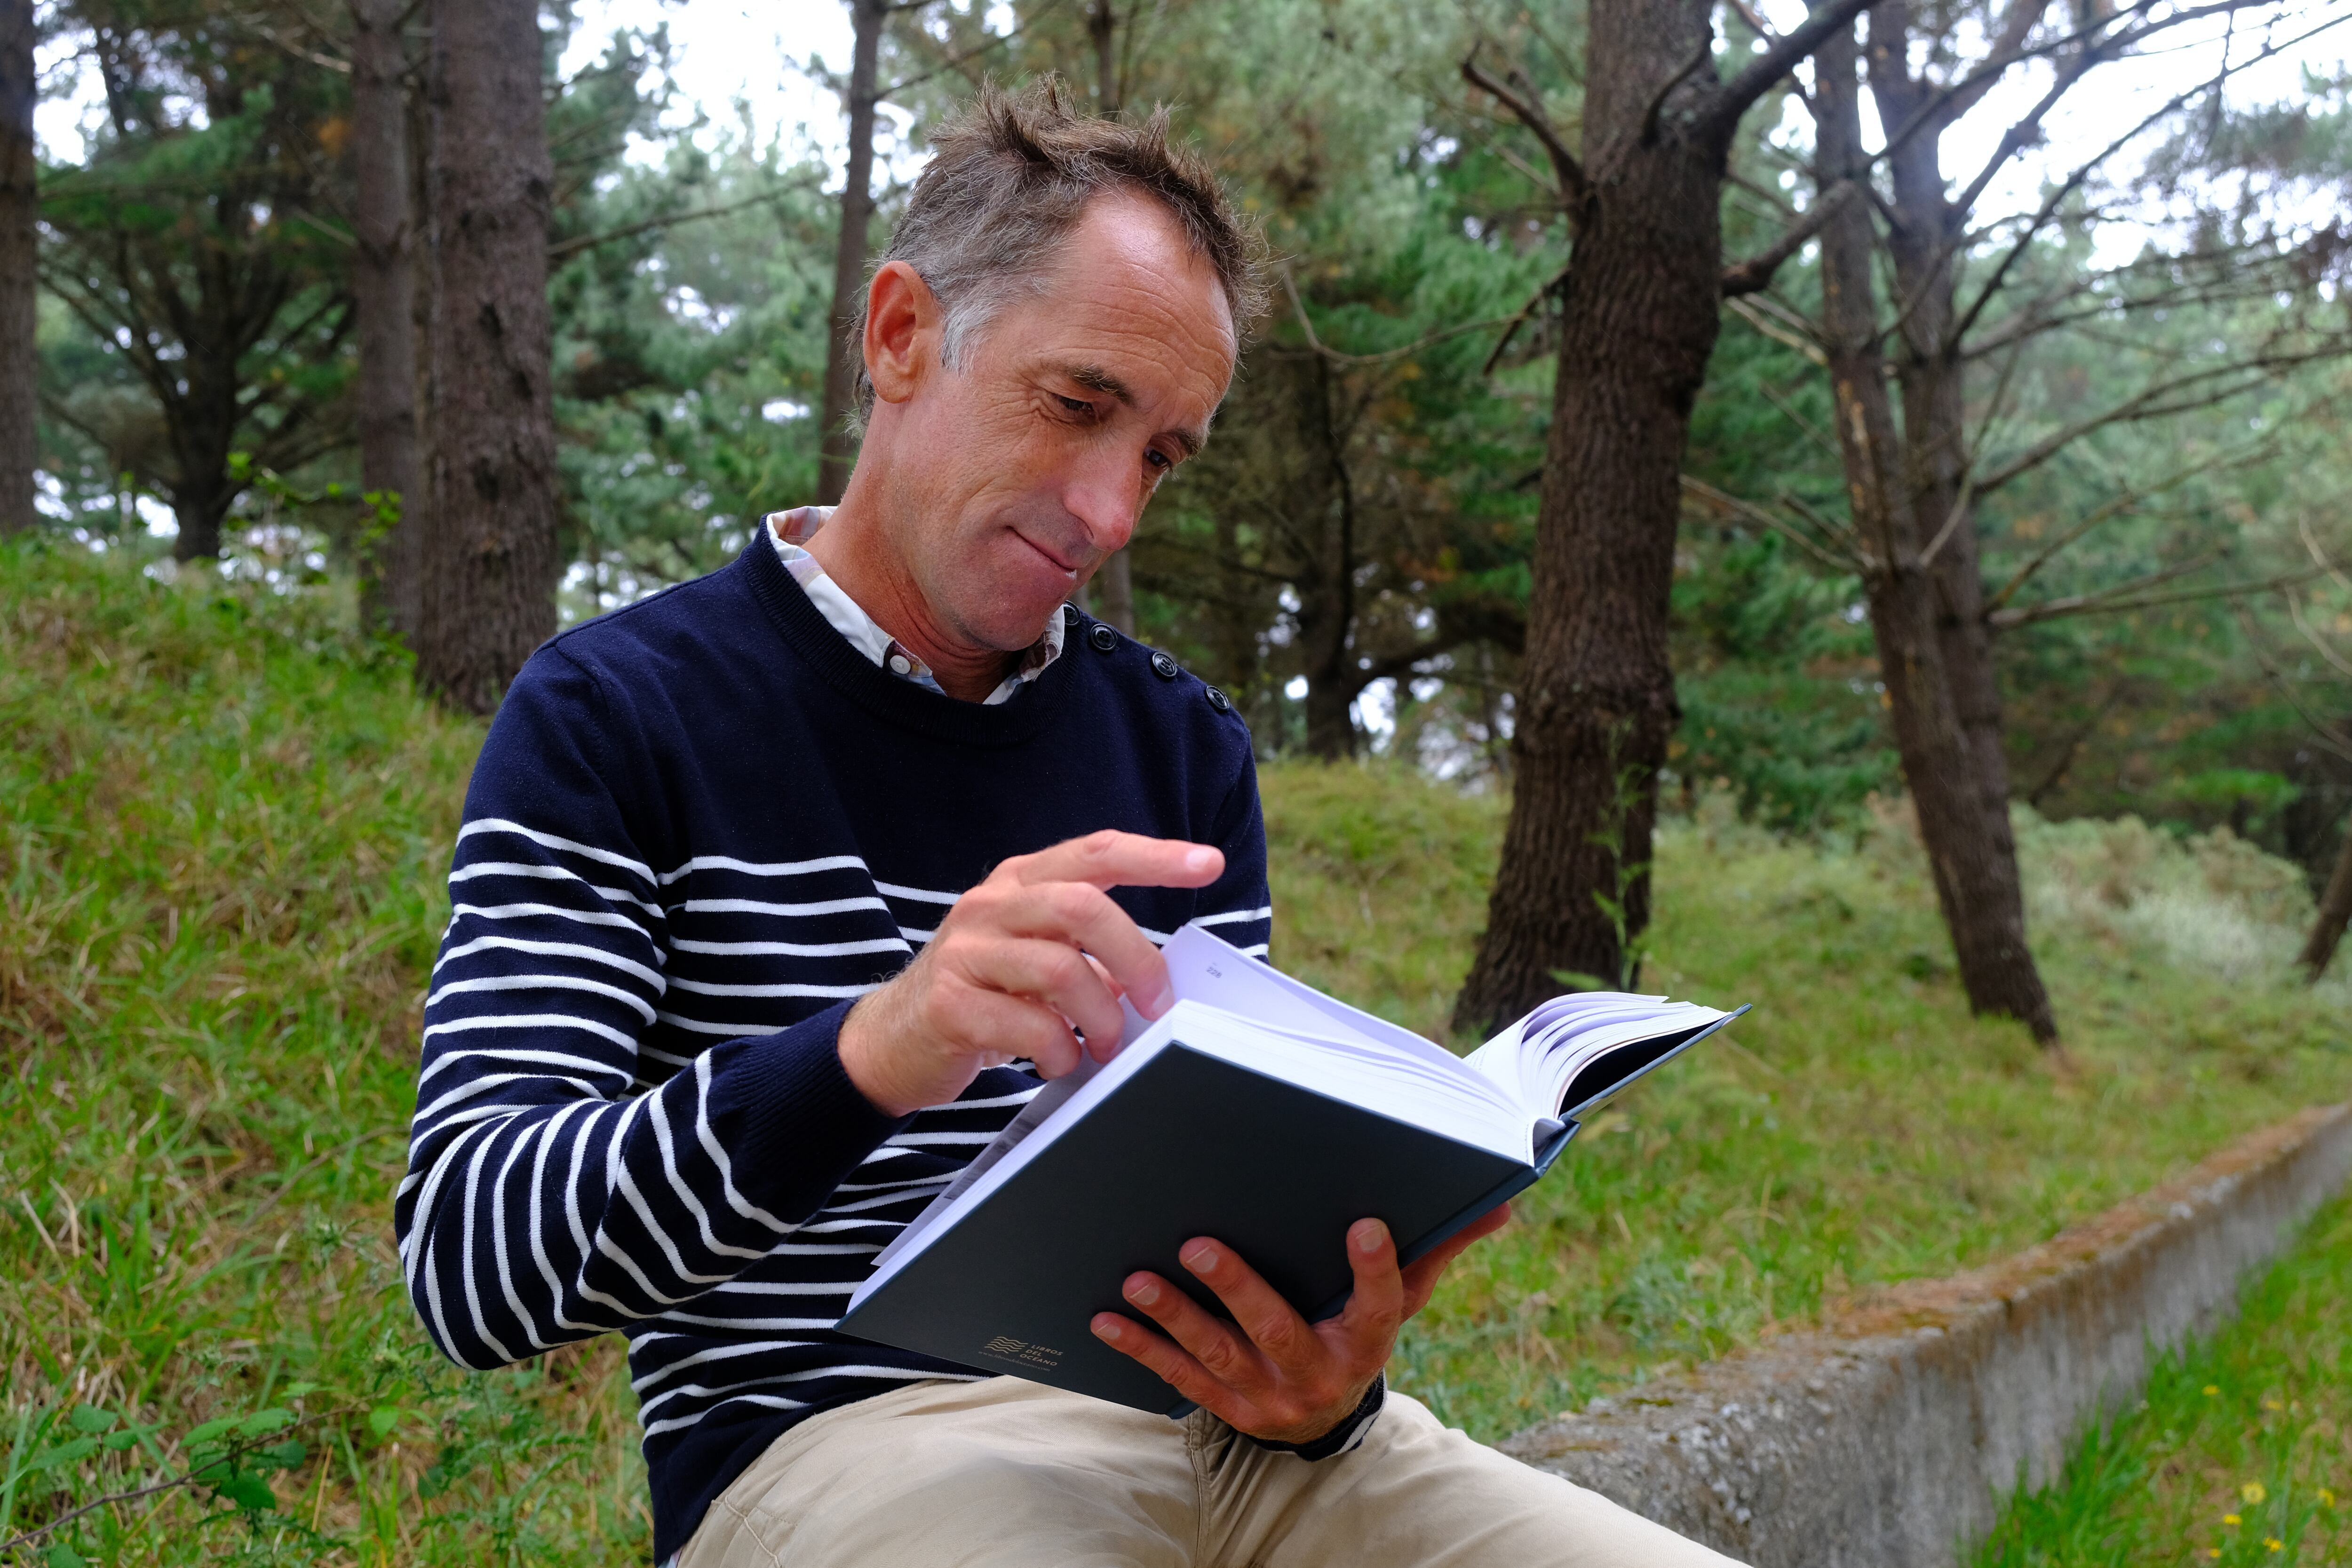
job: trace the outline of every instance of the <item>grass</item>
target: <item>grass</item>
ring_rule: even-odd
[[[2036,947],[2066,1029],[2074,1071],[2053,1070],[2018,1025],[1968,1016],[1917,848],[1896,818],[1847,844],[1790,843],[1738,825],[1719,800],[1666,828],[1656,858],[1658,922],[1644,985],[1720,1005],[1754,1002],[1755,1014],[1642,1085],[1591,1123],[1548,1180],[1518,1201],[1517,1224],[1458,1264],[1400,1345],[1395,1382],[1475,1436],[1492,1440],[1613,1388],[1706,1359],[1868,1287],[1966,1268],[2022,1247],[2183,1170],[2239,1133],[2352,1090],[2352,990],[2300,986],[2288,969],[2309,900],[2294,870],[2227,837],[2183,845],[2133,823],[2022,824]],[[1271,769],[1265,783],[1280,961],[1307,979],[1438,1037],[1484,914],[1484,880],[1498,849],[1504,806],[1372,767]]]
[[[352,638],[333,597],[185,577],[170,588],[76,552],[16,544],[0,557],[0,1541],[111,1491],[207,1468],[197,1484],[82,1515],[38,1545],[39,1561],[621,1563],[644,1560],[648,1536],[635,1424],[614,1341],[573,1348],[491,1377],[447,1372],[427,1352],[399,1288],[386,1217],[411,1100],[418,999],[446,907],[440,879],[479,730],[416,701],[398,658]],[[1510,1229],[1458,1270],[1400,1349],[1398,1382],[1485,1436],[1746,1339],[1872,1283],[1982,1261],[2178,1170],[2238,1132],[2348,1087],[2344,995],[2281,984],[2295,898],[2271,864],[2222,843],[2191,850],[2124,826],[2030,827],[2039,939],[2080,1070],[2055,1077],[2015,1028],[1967,1018],[1911,844],[1895,824],[1842,846],[1780,843],[1706,809],[1664,840],[1654,985],[1759,1006],[1737,1037],[1671,1068],[1596,1124]],[[1282,961],[1350,999],[1434,1033],[1466,963],[1499,834],[1500,805],[1376,769],[1280,765],[1265,775]]]
[[[2138,1405],[2105,1428],[2087,1433],[2055,1485],[2018,1496],[1975,1559],[1978,1568],[2116,1568],[2157,1563],[2316,1565],[2352,1559],[2352,1201],[2341,1198],[2323,1209],[2297,1247],[2245,1293],[2240,1317],[2209,1342],[2160,1363]]]

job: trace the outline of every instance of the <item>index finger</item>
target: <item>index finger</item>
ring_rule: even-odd
[[[1009,864],[1023,885],[1058,881],[1086,882],[1104,890],[1118,886],[1192,888],[1205,886],[1223,872],[1225,858],[1214,847],[1107,829],[1058,844]]]

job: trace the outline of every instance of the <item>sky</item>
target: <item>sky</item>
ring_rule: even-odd
[[[838,100],[809,68],[814,60],[845,70],[852,45],[846,7],[840,0],[577,0],[580,26],[562,63],[568,73],[590,64],[616,27],[667,26],[674,46],[672,74],[681,105],[673,119],[684,123],[698,110],[719,128],[733,128],[748,118],[752,134],[763,142],[778,134],[818,151],[838,171],[845,139]],[[2338,17],[2352,18],[2352,0],[2281,5],[2252,23],[2217,18],[2180,29],[2162,53],[2100,68],[2049,119],[2047,144],[2014,161],[1991,192],[1991,203],[2002,210],[2030,209],[2051,172],[2067,166],[2180,89],[2210,75],[2228,48],[2236,60],[2252,57],[2270,31],[2282,38]],[[1947,140],[1948,174],[1958,177],[1990,154],[2002,131],[2039,96],[2050,79],[2046,67],[2012,72]],[[2335,70],[2352,50],[2352,25],[2329,30],[2235,78],[2227,91],[2234,104],[2275,100],[2297,91],[2302,69]],[[95,106],[96,84],[86,79],[69,86],[50,72],[63,50],[52,49],[44,72],[63,91],[41,103],[37,130],[52,156],[72,158],[79,150],[77,124]],[[1802,0],[1761,0],[1764,15],[1784,27],[1802,16]],[[904,179],[920,166],[920,153],[886,146],[891,173]],[[1010,26],[1010,6],[992,2],[992,26]],[[2136,250],[2137,235],[2117,235],[2116,244]],[[1793,120],[1783,130],[1801,133]]]

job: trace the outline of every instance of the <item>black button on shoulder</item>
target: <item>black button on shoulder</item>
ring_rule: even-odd
[[[1062,607],[1062,616],[1066,627],[1076,629],[1082,620],[1081,613],[1076,605],[1066,602]]]
[[[1213,708],[1221,714],[1230,712],[1233,705],[1229,698],[1218,688],[1212,686],[1206,686],[1204,691],[1207,700]]]
[[[1163,651],[1154,651],[1150,661],[1152,669],[1161,679],[1172,679],[1179,674],[1179,666],[1171,657]]]
[[[1115,629],[1105,624],[1097,623],[1089,630],[1088,640],[1098,652],[1109,653],[1116,647],[1118,638]]]

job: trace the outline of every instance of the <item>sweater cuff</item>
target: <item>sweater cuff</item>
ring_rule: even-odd
[[[1291,1454],[1309,1461],[1322,1460],[1351,1450],[1366,1436],[1385,1402],[1385,1373],[1377,1376],[1354,1411],[1324,1435],[1302,1445],[1255,1438],[1251,1439],[1265,1449]]]
[[[851,1080],[838,1055],[838,1031],[851,1004],[844,1001],[777,1034],[730,1042],[706,1054],[711,1072],[709,1103],[713,1133],[728,1156],[733,1179],[748,1198],[795,1224],[818,1210],[851,1171],[912,1119],[889,1117],[875,1108]]]

